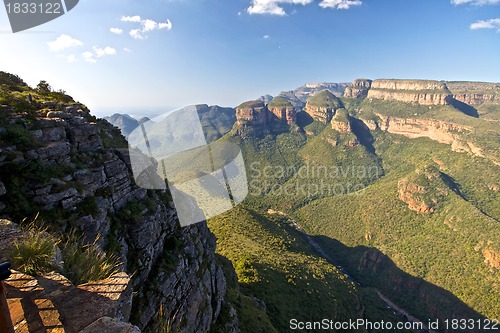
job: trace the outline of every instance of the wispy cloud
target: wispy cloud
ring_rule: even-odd
[[[109,29],[111,30],[110,31],[111,33],[121,35],[123,33],[123,29],[113,27]]]
[[[99,48],[94,46],[93,48],[93,52],[89,51],[84,52],[83,51],[82,56],[84,60],[85,61],[93,64],[97,62],[97,58],[101,58],[107,56],[116,55],[117,53],[116,49],[112,47],[108,46],[103,48]]]
[[[481,20],[471,24],[470,27],[471,30],[486,29],[497,29],[497,32],[500,33],[500,18],[495,18],[497,19]]]
[[[56,40],[46,43],[49,47],[50,51],[55,52],[61,51],[68,48],[79,46],[83,45],[84,44],[80,41],[68,35],[62,34]]]
[[[309,4],[313,2],[313,0],[252,0],[252,5],[246,9],[249,14],[266,14],[282,16],[287,15],[283,7],[280,6],[283,4],[296,4],[305,5]]]
[[[141,22],[141,17],[137,15],[135,16],[122,16],[121,19],[122,22]]]
[[[132,29],[128,32],[130,36],[135,39],[145,39],[145,33],[150,32],[156,30],[172,30],[172,23],[168,18],[166,22],[157,22],[151,19],[143,19],[137,15],[135,16],[122,16],[120,21],[125,22],[140,23],[141,27],[140,28]]]
[[[362,5],[362,1],[358,0],[323,0],[319,5],[323,8],[345,9],[348,9],[352,6],[357,6]]]
[[[144,39],[144,38],[141,33],[141,30],[139,29],[134,29],[130,30],[129,34],[132,38],[137,39]]]
[[[455,5],[470,4],[481,6],[482,5],[493,5],[500,4],[500,0],[451,0],[451,3]]]
[[[83,53],[82,52],[82,56],[85,61],[91,63],[95,63],[97,62],[94,56],[94,53],[90,52],[91,51],[87,51]]]
[[[269,35],[265,35],[264,34],[263,39],[265,39],[265,40],[270,38],[270,36]]]
[[[269,14],[271,15],[284,16],[288,14],[282,6],[288,4],[291,5],[307,5],[311,4],[315,0],[252,0],[251,5],[247,9],[248,14]],[[353,6],[358,6],[362,4],[362,0],[322,0],[318,5],[323,8],[344,9],[348,9]]]
[[[70,63],[72,63],[77,61],[78,60],[76,56],[73,54],[72,54],[68,56],[67,55],[66,60]]]
[[[111,47],[108,46],[104,48],[100,48],[94,47],[93,49],[95,53],[96,57],[100,58],[101,57],[111,55],[115,55],[117,50]]]

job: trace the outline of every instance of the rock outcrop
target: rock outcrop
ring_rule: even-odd
[[[260,100],[250,101],[243,103],[236,108],[236,123],[234,135],[239,136],[243,138],[255,136],[259,136],[263,134],[275,133],[279,133],[290,129],[289,125],[295,124],[296,118],[296,113],[292,104],[285,99],[277,97],[267,106]]]
[[[338,110],[337,110],[331,122],[332,128],[333,129],[341,133],[351,133],[352,131],[349,115],[346,109],[340,109]]]
[[[387,100],[392,100],[410,103],[416,103],[422,105],[449,105],[452,101],[452,95],[444,82],[433,81],[429,80],[376,80],[371,83],[371,88],[368,92],[368,98]]]
[[[344,97],[351,98],[361,98],[366,97],[370,88],[371,88],[372,80],[366,79],[356,79],[347,87],[344,93]]]
[[[306,106],[304,110],[307,113],[315,120],[326,124],[330,122],[336,110],[342,108],[342,102],[328,90],[323,90],[307,100]]]
[[[264,125],[269,122],[269,112],[266,106],[263,101],[259,100],[250,101],[240,104],[236,109],[236,125],[241,127]]]
[[[132,332],[140,332],[138,328],[128,324],[132,303],[132,288],[130,280],[127,274],[123,273],[116,274],[105,280],[74,286],[62,275],[55,273],[50,273],[37,278],[14,271],[11,277],[6,281],[7,299],[12,319],[16,332],[36,332],[56,330],[69,333],[77,333],[89,326],[95,325],[103,317],[107,317],[123,330],[114,332],[127,332],[123,329],[128,329]]]
[[[102,249],[110,249],[121,257],[124,269],[134,275],[130,284],[135,294],[131,316],[132,323],[142,329],[152,324],[161,306],[174,327],[186,332],[200,332],[209,331],[219,314],[225,293],[225,279],[221,269],[215,261],[215,239],[204,222],[181,229],[168,191],[148,191],[135,185],[125,141],[118,130],[107,122],[94,118],[84,106],[77,104],[50,110],[41,110],[27,114],[15,112],[7,113],[0,126],[0,132],[14,133],[19,140],[6,140],[7,136],[2,136],[0,143],[0,179],[4,189],[0,198],[3,204],[0,216],[21,219],[41,211],[40,215],[64,233],[74,228],[83,235],[86,242],[97,242]]]
[[[279,94],[278,97],[281,97],[291,102],[297,112],[301,111],[305,106],[308,99],[318,93],[324,90],[327,90],[334,95],[338,97],[342,96],[346,88],[349,84],[347,83],[309,83],[302,86],[296,89],[289,91],[284,91]]]
[[[471,142],[464,140],[465,135],[471,132],[471,128],[466,126],[432,119],[404,118],[385,116],[381,114],[376,115],[382,120],[378,123],[378,127],[382,130],[412,138],[426,137],[438,142],[451,145],[452,151],[463,152],[468,152],[480,157],[487,157],[483,154],[482,150]],[[493,161],[495,164],[499,161]]]
[[[267,106],[268,110],[272,113],[271,120],[276,120],[284,124],[293,125],[296,121],[296,114],[294,106],[290,102],[283,98],[277,97],[272,100]]]
[[[398,184],[398,191],[399,199],[407,204],[410,209],[423,214],[433,213],[440,202],[444,200],[443,198],[451,192],[450,188],[443,182],[440,171],[434,166],[425,166],[427,167],[417,169],[414,174],[399,181]]]
[[[486,103],[500,103],[500,84],[496,83],[474,82],[446,82],[447,86],[453,95],[453,98],[459,101],[473,106],[480,105]]]

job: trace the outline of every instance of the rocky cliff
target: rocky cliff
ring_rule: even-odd
[[[333,129],[341,133],[351,133],[352,131],[351,125],[348,112],[344,109],[340,109],[338,110],[337,110],[331,122],[332,128]]]
[[[324,82],[320,83],[309,83],[290,91],[285,91],[281,92],[278,96],[287,100],[291,102],[297,112],[302,110],[305,106],[308,99],[318,93],[324,90],[327,90],[334,95],[338,97],[342,96],[346,88],[349,84],[347,83],[327,83]]]
[[[342,108],[342,102],[328,90],[323,90],[307,100],[306,107],[305,105],[304,111],[310,115],[314,120],[319,121],[325,124],[330,122],[336,110]]]
[[[243,103],[236,108],[236,117],[235,130],[234,134],[241,137],[245,137],[265,134],[282,132],[290,129],[289,125],[294,125],[296,120],[296,113],[292,104],[288,101],[282,98],[277,97],[267,106],[260,100],[250,101]]]
[[[371,88],[372,80],[366,79],[356,79],[347,87],[344,93],[344,97],[351,98],[359,98],[366,97],[370,88]]]
[[[131,321],[141,329],[151,326],[157,318],[160,309],[173,326],[185,332],[207,332],[219,316],[225,293],[225,279],[221,269],[214,261],[215,239],[204,222],[185,228],[180,228],[168,191],[149,191],[136,186],[133,180],[127,146],[119,130],[103,120],[99,120],[91,115],[86,107],[78,103],[40,103],[35,100],[24,111],[8,106],[2,109],[0,128],[0,215],[17,221],[40,212],[40,217],[62,233],[75,229],[90,243],[97,239],[97,244],[104,250],[118,254],[123,262],[122,268],[133,275],[131,283],[134,293]]]
[[[471,105],[480,105],[484,103],[500,103],[500,85],[496,83],[474,82],[446,82],[447,86],[453,95],[453,98],[461,102]]]
[[[375,80],[372,84],[367,96],[368,98],[372,98],[386,100],[393,100],[411,103],[416,103],[422,105],[447,105],[452,103],[452,96],[444,82],[433,81],[429,80]]]
[[[277,121],[278,121],[284,124],[291,125],[296,122],[296,114],[294,106],[290,102],[283,98],[277,97],[272,100],[267,106],[268,110],[275,116],[270,118]]]
[[[263,101],[259,100],[250,101],[240,104],[236,109],[236,125],[240,127],[253,126],[264,125],[269,122],[269,112],[266,106]]]
[[[480,157],[488,158],[494,163],[500,165],[500,161],[496,161],[494,157],[485,155],[482,150],[473,143],[465,139],[468,133],[472,132],[472,128],[462,125],[442,121],[433,119],[403,118],[394,117],[377,114],[381,121],[377,122],[377,126],[382,130],[395,134],[399,134],[411,138],[426,137],[438,142],[451,145],[451,150],[459,152],[468,152]]]

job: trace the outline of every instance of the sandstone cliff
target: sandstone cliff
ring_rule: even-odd
[[[124,270],[133,275],[131,283],[134,293],[131,317],[132,323],[142,329],[153,324],[161,307],[166,318],[170,318],[174,328],[178,328],[185,332],[207,332],[219,315],[225,293],[225,279],[221,269],[214,259],[215,239],[204,222],[181,229],[178,222],[168,191],[148,191],[136,186],[133,179],[127,145],[119,131],[104,120],[98,120],[81,104],[46,103],[44,108],[39,108],[35,111],[19,112],[8,109],[2,111],[0,146],[0,215],[18,220],[41,211],[40,216],[63,233],[75,227],[88,243],[97,239],[100,247],[116,253],[122,258]]]
[[[371,88],[372,80],[366,79],[356,79],[347,87],[344,93],[344,97],[351,98],[359,98],[366,97],[370,88]]]
[[[319,121],[325,124],[330,122],[336,110],[342,107],[341,101],[328,90],[323,90],[307,100],[307,102],[304,111],[310,115],[314,120]]]
[[[272,100],[267,106],[268,110],[275,116],[270,119],[278,121],[284,124],[291,125],[296,122],[296,114],[294,106],[290,102],[283,98],[277,97]]]
[[[471,105],[480,105],[484,103],[500,103],[500,85],[497,83],[473,82],[448,82],[446,83],[453,96],[453,98],[461,102]]]
[[[351,125],[348,112],[344,109],[340,109],[338,110],[337,110],[331,122],[332,128],[333,129],[341,133],[351,133],[352,131]]]
[[[377,127],[382,130],[412,138],[426,137],[437,142],[451,145],[452,150],[458,152],[465,152],[488,159],[497,165],[500,165],[500,161],[494,156],[489,154],[485,154],[482,149],[475,144],[467,139],[467,135],[474,130],[470,127],[463,125],[432,119],[402,118],[387,116],[377,113],[376,115],[382,120],[377,121]]]
[[[243,103],[236,108],[236,119],[234,135],[242,137],[242,138],[272,133],[279,133],[290,129],[289,125],[294,125],[296,120],[296,113],[292,104],[283,98],[277,97],[267,106],[260,100],[250,101]]]
[[[250,101],[240,104],[236,109],[236,125],[240,127],[253,126],[264,125],[269,122],[269,112],[266,106],[263,101],[259,100]]]
[[[449,105],[452,101],[452,96],[444,82],[433,81],[429,80],[375,80],[372,84],[367,97],[372,98],[386,100],[393,100],[411,103],[416,103],[422,105]]]

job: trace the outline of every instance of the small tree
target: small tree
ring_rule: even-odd
[[[40,94],[46,95],[49,94],[52,90],[52,88],[48,82],[44,80],[41,80],[38,84],[36,88]]]

